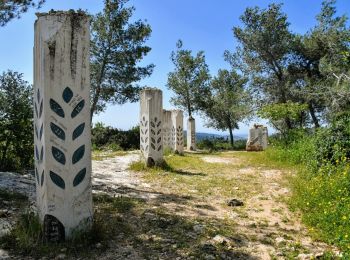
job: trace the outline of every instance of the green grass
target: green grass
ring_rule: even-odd
[[[109,158],[113,158],[117,156],[124,156],[128,154],[128,152],[126,151],[110,151],[98,150],[94,150],[92,153],[92,160],[101,161]]]

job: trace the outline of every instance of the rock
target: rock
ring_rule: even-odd
[[[312,254],[306,254],[302,253],[304,254],[299,254],[297,257],[297,259],[304,260],[314,259],[314,255]]]
[[[281,237],[277,237],[275,240],[276,244],[278,245],[285,242],[285,239]]]
[[[61,260],[66,258],[66,255],[64,254],[59,254],[56,258],[57,260]]]
[[[215,260],[216,259],[215,256],[207,254],[207,255],[204,256],[204,259],[207,260]]]
[[[221,235],[217,235],[213,238],[212,238],[211,242],[214,244],[229,244],[230,242],[231,241],[227,238]]]
[[[67,248],[62,248],[60,251],[63,253],[67,251]]]
[[[322,258],[324,254],[323,252],[319,252],[315,254],[315,258],[318,259],[322,259]]]
[[[227,204],[227,205],[232,207],[243,206],[244,204],[243,202],[237,199],[231,199]]]
[[[202,233],[203,233],[204,227],[203,225],[197,224],[198,225],[194,225],[193,228],[194,232],[199,234]]]
[[[0,259],[10,259],[10,257],[7,251],[6,251],[2,249],[0,249]]]
[[[102,246],[102,244],[100,243],[98,243],[94,246],[98,249],[100,249]]]

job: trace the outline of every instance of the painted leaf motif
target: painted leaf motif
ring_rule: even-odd
[[[151,142],[154,143],[155,143],[155,139],[152,137],[151,138]]]
[[[67,86],[64,90],[62,95],[63,99],[66,103],[69,103],[73,96],[73,94],[72,90],[68,87]]]
[[[41,186],[43,186],[44,180],[44,171],[43,169],[41,176]]]
[[[63,189],[65,189],[65,183],[63,179],[57,174],[51,171],[50,172],[50,177],[54,184],[55,184],[59,187]]]
[[[79,147],[74,153],[72,157],[72,163],[74,164],[81,160],[81,159],[84,155],[85,151],[85,145],[83,145]]]
[[[157,125],[158,128],[161,124],[161,121],[159,121]]]
[[[82,170],[78,172],[78,173],[75,177],[73,181],[73,186],[75,187],[81,183],[84,179],[86,174],[86,168],[83,168]]]
[[[78,127],[77,126],[73,132],[72,137],[73,141],[74,140],[80,136],[83,132],[85,127],[85,123],[80,124]]]
[[[37,119],[38,117],[38,112],[37,105],[38,104],[34,103],[35,112]]]
[[[39,184],[39,177],[38,172],[36,167],[35,169],[35,174],[37,182],[38,186]]]
[[[52,154],[56,161],[64,165],[65,165],[66,161],[66,160],[65,156],[63,152],[57,148],[53,146],[52,149]]]
[[[65,134],[64,130],[55,124],[51,122],[50,125],[50,127],[52,131],[56,136],[62,140],[65,140]]]
[[[39,152],[37,147],[35,144],[35,155],[37,160],[39,160]]]
[[[40,89],[38,89],[37,92],[37,101],[41,100],[40,99]]]
[[[155,149],[155,147],[153,143],[151,143],[151,146],[154,151]]]
[[[83,109],[85,104],[85,100],[81,100],[75,107],[72,112],[71,115],[72,118],[76,117],[82,110]]]
[[[38,131],[36,123],[34,127],[35,129],[35,134],[38,139]]]
[[[39,111],[39,118],[41,118],[43,110],[43,101],[41,101]]]
[[[160,143],[161,141],[161,137],[159,137],[157,141],[157,143]]]
[[[158,148],[158,151],[160,151],[162,147],[161,144]]]
[[[154,127],[155,127],[155,125],[151,120],[151,126]]]
[[[59,116],[63,118],[65,117],[65,116],[64,112],[62,108],[55,100],[51,99],[50,100],[50,106],[51,110],[57,114]]]
[[[158,136],[161,132],[161,129],[159,129],[157,133]]]
[[[40,129],[39,136],[39,140],[41,140],[43,133],[43,124],[42,124]]]
[[[40,157],[40,161],[44,160],[43,159],[44,154],[44,150],[43,147],[44,149],[43,145],[41,148]]]

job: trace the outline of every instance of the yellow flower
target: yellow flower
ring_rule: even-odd
[[[343,216],[342,219],[345,220],[348,218],[345,216]]]

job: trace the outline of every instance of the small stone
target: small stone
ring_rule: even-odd
[[[100,249],[102,246],[102,244],[100,243],[98,243],[94,246],[98,249]]]
[[[315,258],[317,259],[321,259],[324,255],[324,253],[323,252],[319,252],[315,254]]]
[[[315,258],[314,257],[314,255],[312,254],[299,254],[297,257],[297,259],[303,260],[307,260]]]
[[[277,237],[275,240],[276,244],[278,245],[285,242],[285,239],[281,237]]]
[[[65,259],[66,257],[66,255],[64,254],[60,254],[55,258],[58,260]]]
[[[215,244],[227,244],[231,241],[229,239],[221,235],[216,235],[211,241]]]
[[[204,256],[204,259],[207,260],[215,260],[216,259],[215,256],[211,255],[208,255],[208,254]]]
[[[243,202],[237,199],[234,199],[230,200],[227,204],[227,205],[232,207],[243,206],[244,204]]]
[[[64,252],[68,251],[67,250],[67,248],[63,248],[59,251]]]
[[[202,233],[203,233],[204,227],[203,225],[197,224],[199,225],[194,225],[193,228],[194,232],[199,234]]]

